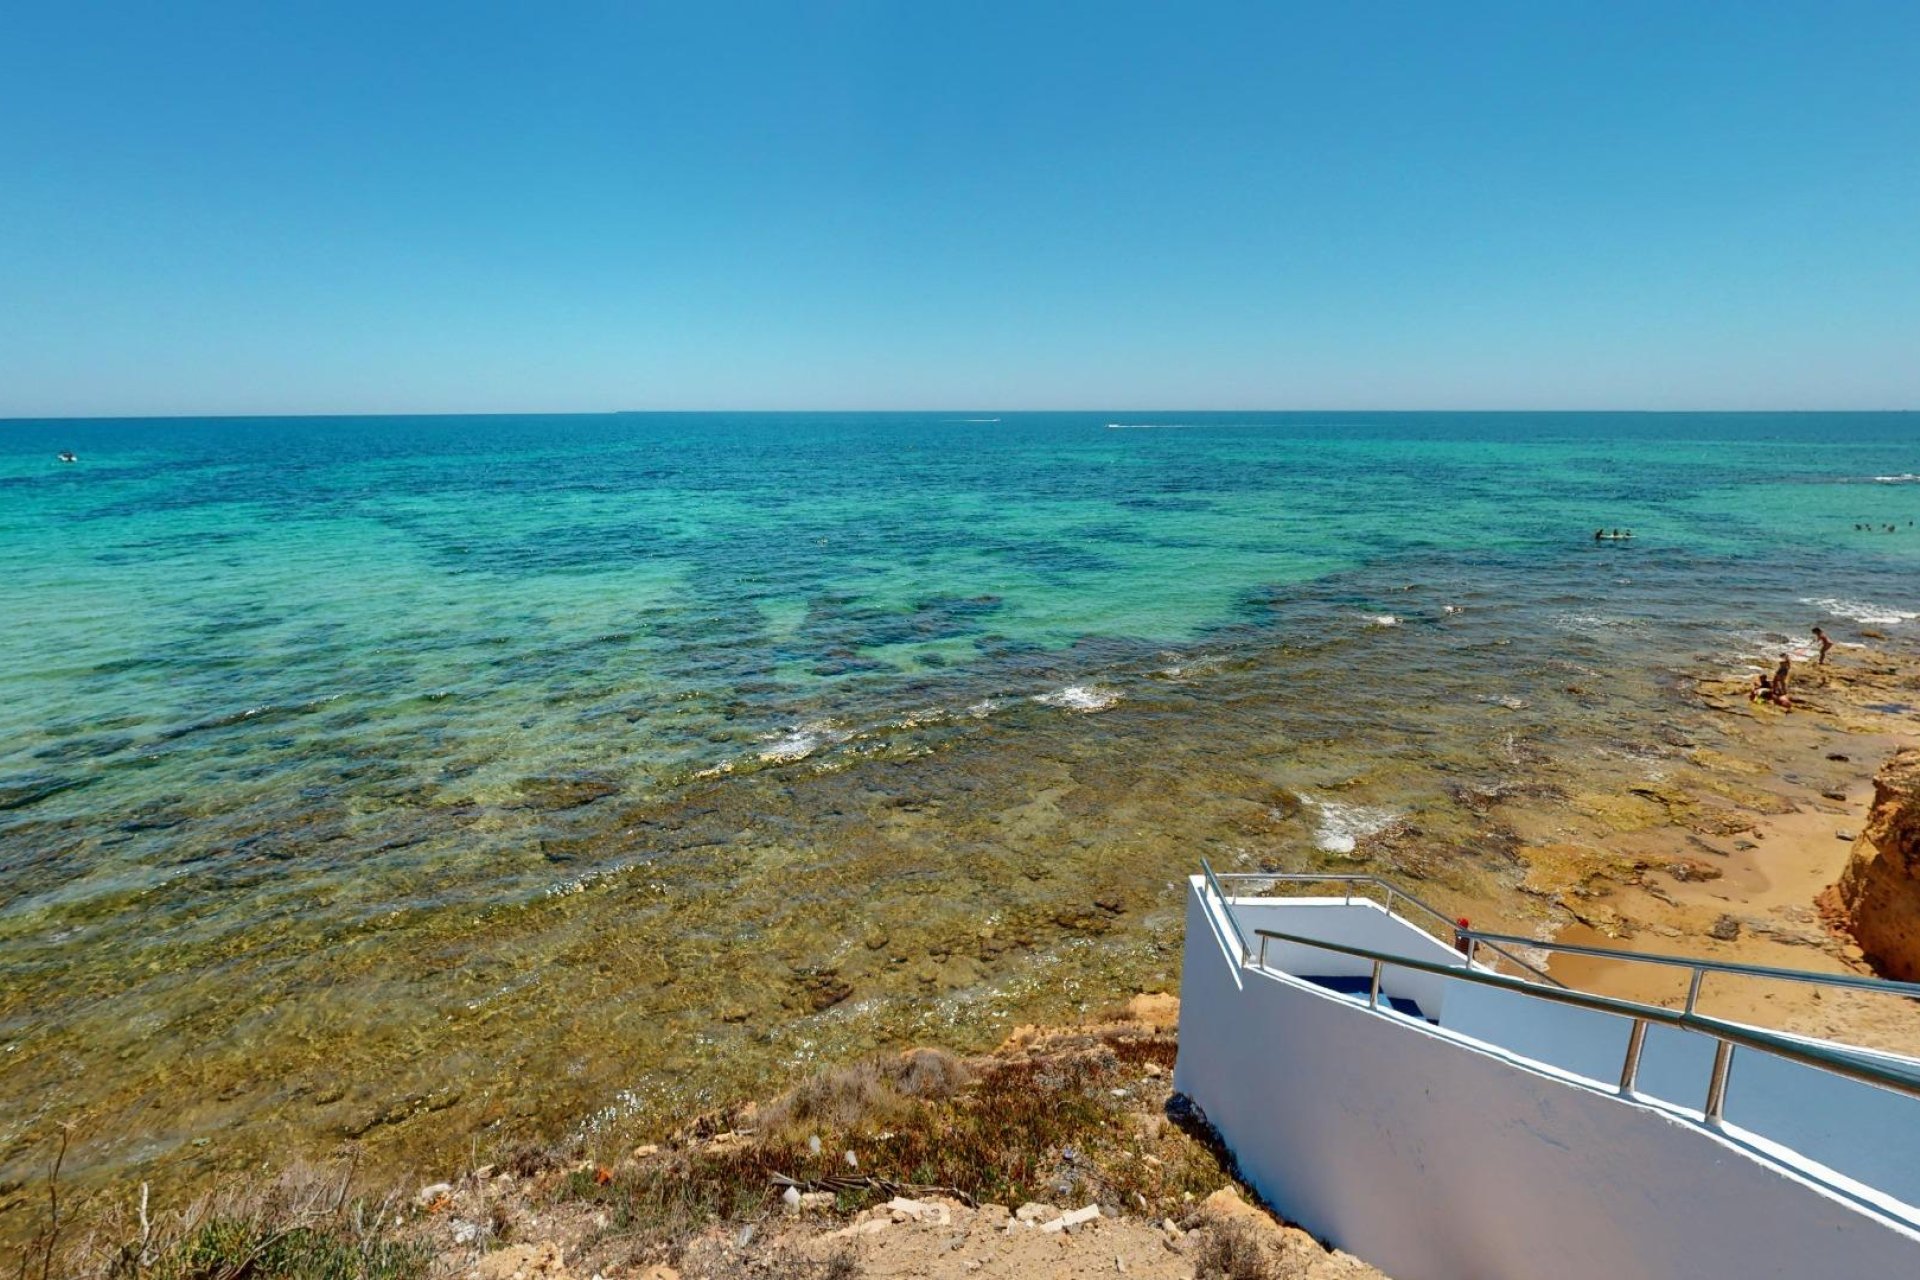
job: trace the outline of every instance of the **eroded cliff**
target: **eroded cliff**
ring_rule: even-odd
[[[1904,748],[1896,752],[1875,777],[1875,799],[1866,825],[1855,843],[1845,871],[1824,901],[1840,926],[1850,932],[1876,970],[1887,977],[1920,982],[1920,749]]]

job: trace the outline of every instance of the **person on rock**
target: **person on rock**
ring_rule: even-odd
[[[1770,682],[1771,701],[1784,710],[1791,710],[1791,698],[1789,692],[1789,682],[1791,674],[1791,661],[1790,654],[1784,652]]]

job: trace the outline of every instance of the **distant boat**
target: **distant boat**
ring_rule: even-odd
[[[57,456],[59,461],[63,463],[77,463],[77,455],[69,451],[62,451]]]

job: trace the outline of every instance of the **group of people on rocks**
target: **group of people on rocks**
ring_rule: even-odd
[[[1749,690],[1749,701],[1768,701],[1786,711],[1792,710],[1792,699],[1789,689],[1792,667],[1791,653],[1783,651],[1779,662],[1771,677],[1757,673]],[[1811,633],[1818,650],[1816,665],[1825,665],[1833,643],[1822,627],[1815,625]]]

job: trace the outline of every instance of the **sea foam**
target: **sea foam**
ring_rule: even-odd
[[[1305,802],[1314,809],[1318,818],[1315,834],[1315,845],[1327,853],[1353,854],[1359,840],[1381,833],[1401,821],[1401,815],[1388,808],[1363,806],[1308,797]]]
[[[1116,691],[1097,685],[1075,685],[1053,692],[1034,696],[1033,701],[1047,706],[1087,713],[1099,712],[1110,708],[1120,701],[1122,695]]]
[[[804,759],[823,747],[846,740],[851,735],[828,719],[800,725],[783,734],[770,736],[767,740],[768,744],[758,752],[758,759],[768,763],[788,763]]]
[[[1800,602],[1822,609],[1832,616],[1868,625],[1894,625],[1920,618],[1920,612],[1899,609],[1861,601],[1827,598],[1802,598]]]

